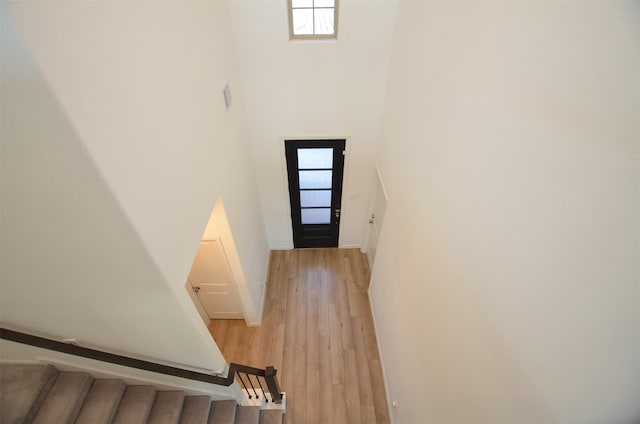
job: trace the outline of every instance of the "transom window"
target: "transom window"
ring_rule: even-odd
[[[337,18],[338,0],[289,0],[289,17],[290,39],[316,39],[337,38]]]

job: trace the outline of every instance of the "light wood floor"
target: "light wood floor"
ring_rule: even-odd
[[[271,364],[277,369],[281,390],[287,392],[287,412],[284,422],[290,424],[389,423],[386,399],[371,312],[367,292],[369,273],[366,257],[357,249],[295,249],[287,251],[273,251],[271,255],[270,274],[267,287],[263,325],[259,327],[247,327],[243,320],[212,320],[209,329],[227,361],[263,368]]]

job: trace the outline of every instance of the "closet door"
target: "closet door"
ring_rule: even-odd
[[[201,303],[211,319],[242,319],[243,316],[235,279],[229,265],[222,241],[218,239],[204,240],[200,243],[200,247],[189,276],[189,280]]]

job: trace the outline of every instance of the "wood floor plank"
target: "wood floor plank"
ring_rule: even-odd
[[[348,253],[351,261],[351,269],[354,281],[357,286],[361,288],[364,293],[368,288],[370,278],[370,274],[367,259],[365,254],[354,249],[350,249]]]
[[[246,330],[249,332],[249,344],[248,351],[246,355],[247,360],[246,365],[257,367],[264,366],[264,365],[260,363],[260,346],[261,336],[259,327],[250,327]]]
[[[329,320],[329,307],[328,280],[327,273],[323,271],[321,277],[318,296],[319,296],[318,303],[318,330],[320,336],[329,336],[330,327]]]
[[[342,344],[345,349],[355,349],[354,340],[351,323],[351,317],[348,284],[347,280],[343,280],[343,284],[341,289],[342,293],[342,298],[339,304],[339,318],[341,323],[342,337]]]
[[[283,365],[281,369],[278,369],[278,377],[280,385],[282,390],[286,392],[291,390],[291,388],[295,386],[295,368],[289,365],[294,363],[295,350],[294,347],[285,347],[283,350]],[[264,365],[256,365],[258,368]],[[290,391],[289,393],[290,397],[291,395]]]
[[[240,320],[234,320],[234,330],[237,335],[237,343],[235,349],[236,354],[235,355],[238,359],[239,363],[248,364],[249,346],[249,342],[250,332],[245,328],[245,324]]]
[[[308,422],[306,408],[306,390],[305,386],[301,385],[295,385],[293,391],[292,402],[290,403],[291,407],[292,417],[291,423],[299,424],[297,423],[305,424]]]
[[[293,379],[294,385],[306,385],[306,349],[300,348],[295,348],[294,350],[293,371]]]
[[[364,340],[364,332],[362,327],[361,318],[357,317],[352,319],[352,325],[356,349],[354,350],[356,363],[359,393],[361,405],[373,405],[373,396],[369,371],[369,363]]]
[[[306,413],[305,417],[308,424],[321,424],[321,411],[325,406],[320,403],[320,395],[319,370],[309,370],[307,376],[307,384],[305,388],[306,392],[306,401],[305,403]]]
[[[330,338],[331,360],[332,382],[334,384],[344,384],[344,370],[342,336],[342,325],[339,319],[337,309],[335,305],[331,304],[330,307]]]
[[[379,359],[377,340],[375,331],[375,327],[373,321],[373,316],[370,304],[367,305],[360,308],[361,314],[362,323],[364,330],[365,348],[367,352],[369,359]]]
[[[285,327],[285,323],[281,321],[278,325],[276,332],[274,336],[274,341],[272,345],[272,362],[270,365],[277,369],[282,369],[283,363],[284,349]]]
[[[333,411],[334,419],[333,423],[338,424],[348,424],[349,422],[347,410],[347,403],[346,399],[345,386],[342,384],[333,384],[333,397],[334,401],[333,405],[334,409]]]
[[[224,347],[224,349],[222,352],[224,357],[230,357],[237,358],[234,360],[240,359],[236,354],[236,348],[239,343],[239,335],[240,327],[236,325],[236,320],[230,320]]]
[[[356,357],[355,351],[350,349],[343,350],[345,369],[345,388],[347,404],[347,412],[349,423],[353,424],[357,423],[361,423],[360,394]]]
[[[319,399],[321,407],[320,410],[320,423],[330,423],[334,422],[333,413],[333,389],[331,365],[331,350],[330,341],[328,336],[321,336],[319,342]]]
[[[350,316],[355,317],[359,316],[360,312],[360,298],[359,293],[361,289],[358,287],[352,279],[347,278],[346,282],[347,290],[348,301]]]
[[[214,334],[214,339],[222,352],[224,348],[226,343],[228,328],[231,320],[225,319],[217,319],[212,321],[211,319],[209,329],[213,336]]]
[[[288,395],[288,408],[283,420],[287,424],[326,423],[344,424],[371,423],[389,424],[387,404],[368,295],[369,272],[367,258],[357,249],[296,249],[271,252],[265,299],[263,322],[261,327],[246,327],[243,320],[212,320],[209,329],[227,361],[263,368],[268,364],[277,367],[281,387]]]
[[[373,405],[362,405],[361,408],[361,419],[363,424],[376,424],[376,419],[375,410]]]

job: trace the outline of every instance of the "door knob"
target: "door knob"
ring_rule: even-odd
[[[200,287],[198,286],[194,286],[196,287],[193,287],[194,292],[198,293],[200,291]]]

